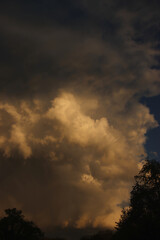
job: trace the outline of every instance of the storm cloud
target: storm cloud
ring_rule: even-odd
[[[5,3],[1,3],[1,21],[0,25],[3,36],[1,40],[0,73],[1,77],[0,86],[0,147],[1,151],[0,168],[0,202],[1,210],[8,207],[15,207],[23,209],[26,215],[30,217],[45,229],[56,226],[81,228],[90,227],[113,227],[119,217],[123,203],[128,201],[130,189],[133,183],[133,177],[139,169],[140,161],[147,156],[144,146],[148,129],[159,126],[148,108],[140,102],[142,96],[154,96],[160,94],[159,66],[159,42],[158,27],[160,23],[159,10],[159,3],[147,1],[129,3],[125,1],[87,1],[29,1],[25,4],[19,1]]]

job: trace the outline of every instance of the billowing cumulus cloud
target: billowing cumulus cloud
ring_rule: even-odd
[[[145,151],[143,145],[145,142],[145,135],[148,129],[156,126],[156,122],[146,107],[138,103],[134,104],[133,109],[128,114],[121,114],[115,123],[111,121],[111,117],[107,118],[107,114],[100,118],[95,118],[99,104],[97,99],[90,99],[92,109],[94,117],[90,116],[90,112],[89,105],[86,109],[84,99],[75,96],[71,93],[63,91],[55,98],[51,101],[49,106],[44,109],[35,101],[29,106],[28,102],[23,102],[17,107],[7,104],[1,105],[1,128],[6,129],[1,136],[1,147],[5,159],[2,165],[2,169],[11,161],[15,162],[21,166],[15,165],[16,171],[16,175],[12,176],[15,182],[15,192],[10,193],[13,182],[7,182],[7,188],[3,195],[7,194],[7,199],[5,202],[5,206],[17,202],[18,206],[22,206],[30,212],[34,211],[36,220],[43,226],[53,225],[68,226],[73,226],[79,228],[90,226],[96,227],[103,226],[113,226],[119,215],[121,210],[120,206],[123,201],[127,201],[130,185],[132,182],[132,178],[138,169],[138,163],[141,155],[145,155]],[[26,192],[24,196],[19,192],[24,192],[24,188]],[[35,191],[34,199],[31,193]],[[14,201],[10,203],[10,197]],[[115,110],[113,105],[113,115]],[[19,159],[17,163],[16,157]]]
[[[2,50],[0,72],[1,76],[0,89],[0,147],[1,151],[0,168],[0,208],[15,207],[23,209],[25,214],[33,219],[45,229],[49,229],[55,226],[80,228],[105,226],[112,227],[118,219],[123,205],[127,203],[134,176],[138,172],[140,160],[147,156],[144,146],[146,141],[146,134],[149,129],[159,126],[148,108],[139,102],[142,97],[160,94],[158,37],[157,36],[159,17],[159,5],[150,5],[149,1],[144,5],[145,1],[130,3],[118,0],[113,3],[109,1],[66,1],[61,6],[60,1],[48,1],[38,6],[31,1],[24,5],[16,0],[13,13],[11,5],[3,5],[3,12],[0,25],[3,35],[1,42]],[[26,12],[30,12],[30,19],[26,18]]]

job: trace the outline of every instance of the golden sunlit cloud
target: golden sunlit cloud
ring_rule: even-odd
[[[142,98],[160,95],[159,54],[159,42],[158,38],[159,28],[159,8],[148,1],[121,1],[117,0],[111,1],[107,0],[67,1],[30,1],[15,1],[2,3],[0,28],[3,35],[1,39],[0,72],[0,174],[0,211],[10,207],[16,207],[22,209],[25,216],[29,217],[45,230],[60,227],[64,228],[113,227],[119,218],[122,207],[127,204],[134,176],[142,166],[142,160],[147,157],[146,143],[148,130],[159,126],[147,105],[142,104]]]
[[[0,139],[0,146],[6,156],[11,157],[16,150],[27,161],[32,162],[32,159],[38,154],[36,149],[40,149],[43,153],[43,159],[40,163],[48,161],[53,175],[50,178],[50,186],[53,192],[57,194],[57,200],[51,192],[49,196],[55,217],[53,221],[55,225],[67,223],[67,226],[71,225],[80,228],[90,225],[94,227],[104,226],[113,227],[119,216],[121,209],[120,205],[124,200],[128,200],[129,189],[132,182],[132,177],[138,169],[140,156],[145,154],[143,145],[145,141],[145,134],[148,128],[156,126],[156,122],[146,107],[139,104],[133,108],[132,114],[119,116],[119,125],[110,123],[110,119],[107,119],[107,114],[99,119],[95,119],[87,115],[86,107],[81,103],[85,102],[71,93],[63,91],[59,96],[52,100],[51,106],[47,109],[36,108],[35,103],[31,105],[23,101],[18,107],[7,104],[1,105],[0,113],[1,119],[1,128],[4,129]],[[45,217],[45,222],[41,219],[42,225],[50,222],[48,214],[42,211]],[[125,126],[122,125],[123,118],[125,118]],[[93,109],[96,112],[98,105]],[[56,173],[56,181],[53,179]],[[99,101],[95,98],[95,102]],[[57,209],[61,209],[60,213]],[[131,117],[134,113],[134,118]],[[88,112],[90,111],[88,106]]]

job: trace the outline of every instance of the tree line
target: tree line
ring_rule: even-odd
[[[120,219],[116,224],[115,231],[111,230],[102,231],[92,236],[85,236],[80,240],[152,240],[160,240],[160,162],[153,160],[146,160],[142,168],[139,172],[135,177],[135,183],[130,194],[130,205],[126,208],[122,209],[122,213]],[[11,209],[6,209],[4,217],[0,218],[0,240],[44,240],[44,233],[31,221],[26,220],[22,214],[22,211],[15,208]]]

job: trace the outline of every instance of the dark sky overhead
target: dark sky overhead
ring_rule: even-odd
[[[119,218],[122,206],[128,202],[129,194],[133,181],[133,177],[141,167],[141,160],[151,156],[159,159],[160,153],[159,147],[160,137],[160,107],[160,1],[138,0],[133,1],[117,0],[48,0],[10,1],[6,0],[0,3],[0,138],[0,210],[10,207],[15,207],[23,210],[24,214],[33,220],[48,234],[63,228],[65,233],[70,229],[76,231],[105,227],[114,227],[116,222]]]

